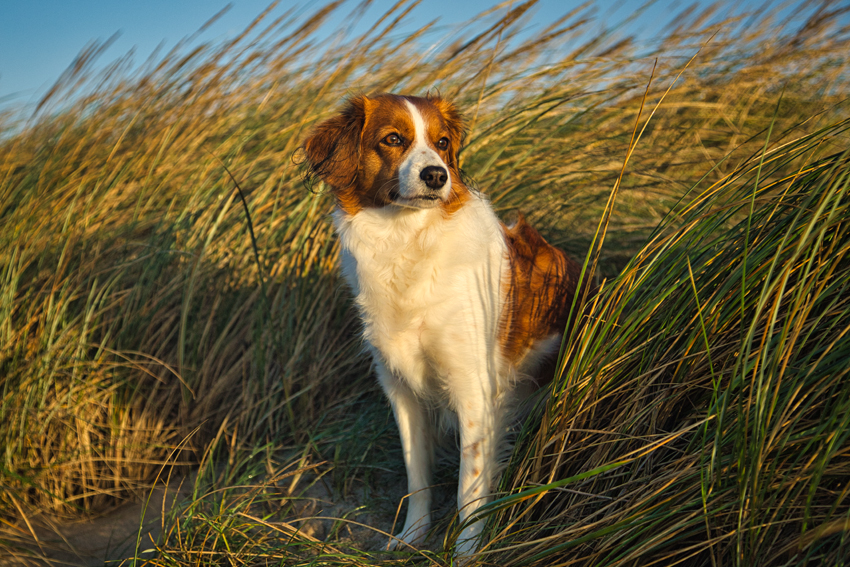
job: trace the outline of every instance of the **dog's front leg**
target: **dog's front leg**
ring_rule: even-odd
[[[433,434],[427,411],[422,402],[405,383],[400,380],[379,363],[378,374],[381,385],[390,401],[399,431],[407,474],[408,486],[408,506],[405,524],[400,533],[390,540],[389,549],[403,549],[408,548],[406,544],[416,546],[424,540],[431,523],[431,471],[433,456]]]
[[[458,414],[460,429],[461,453],[458,488],[458,500],[459,518],[461,525],[465,524],[473,513],[489,501],[492,480],[495,476],[496,460],[495,452],[501,427],[497,405],[489,388],[489,383],[479,384],[483,391],[470,393],[459,400],[458,407]],[[472,554],[479,548],[481,533],[484,526],[484,521],[474,521],[464,526],[458,538],[456,549],[457,555],[462,558]]]

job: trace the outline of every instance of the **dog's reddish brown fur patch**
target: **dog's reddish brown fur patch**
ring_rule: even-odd
[[[571,307],[581,272],[581,266],[569,258],[560,250],[548,244],[540,234],[521,216],[513,227],[504,227],[505,235],[511,267],[507,284],[506,303],[502,318],[501,346],[505,357],[517,365],[536,341],[564,331],[567,327]],[[540,374],[541,378],[550,379],[551,375]]]

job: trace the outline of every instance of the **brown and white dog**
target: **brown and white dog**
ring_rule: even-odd
[[[340,114],[316,126],[303,146],[311,171],[331,188],[336,199],[334,222],[341,241],[343,272],[353,291],[381,385],[391,404],[399,428],[408,479],[409,503],[404,527],[391,546],[421,543],[430,527],[432,448],[435,410],[453,412],[459,426],[461,454],[457,505],[463,527],[456,550],[461,557],[475,552],[483,523],[464,521],[488,500],[497,471],[497,457],[517,385],[552,377],[552,366],[542,371],[546,358],[551,363],[566,326],[581,267],[547,242],[521,218],[512,228],[501,223],[486,199],[464,185],[458,166],[464,123],[454,105],[436,96],[420,97],[383,94],[350,98]]]

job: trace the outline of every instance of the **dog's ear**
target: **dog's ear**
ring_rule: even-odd
[[[429,95],[427,98],[439,111],[442,115],[445,125],[449,131],[451,146],[454,150],[451,157],[453,162],[451,165],[457,167],[459,163],[458,155],[463,143],[466,132],[463,117],[452,102],[447,101],[436,95]]]
[[[340,114],[321,123],[314,128],[304,143],[303,148],[312,175],[316,176],[335,189],[341,190],[353,185],[356,181],[359,160],[361,135],[365,120],[366,97],[360,96],[349,99]]]

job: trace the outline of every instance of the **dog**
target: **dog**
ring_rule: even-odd
[[[439,96],[418,97],[384,94],[349,98],[340,113],[315,126],[302,146],[310,177],[322,179],[335,198],[334,225],[341,242],[342,271],[352,291],[363,325],[363,336],[373,358],[378,379],[391,405],[400,434],[407,473],[409,503],[403,529],[389,544],[393,549],[421,544],[431,524],[431,475],[436,411],[452,413],[458,427],[461,451],[457,500],[461,529],[456,548],[457,556],[470,556],[479,548],[483,521],[469,518],[488,501],[496,475],[506,425],[523,385],[539,386],[554,374],[554,363],[578,287],[582,267],[547,242],[522,217],[510,228],[499,221],[487,199],[467,186],[459,168],[459,154],[465,133],[463,119],[454,105]]]

